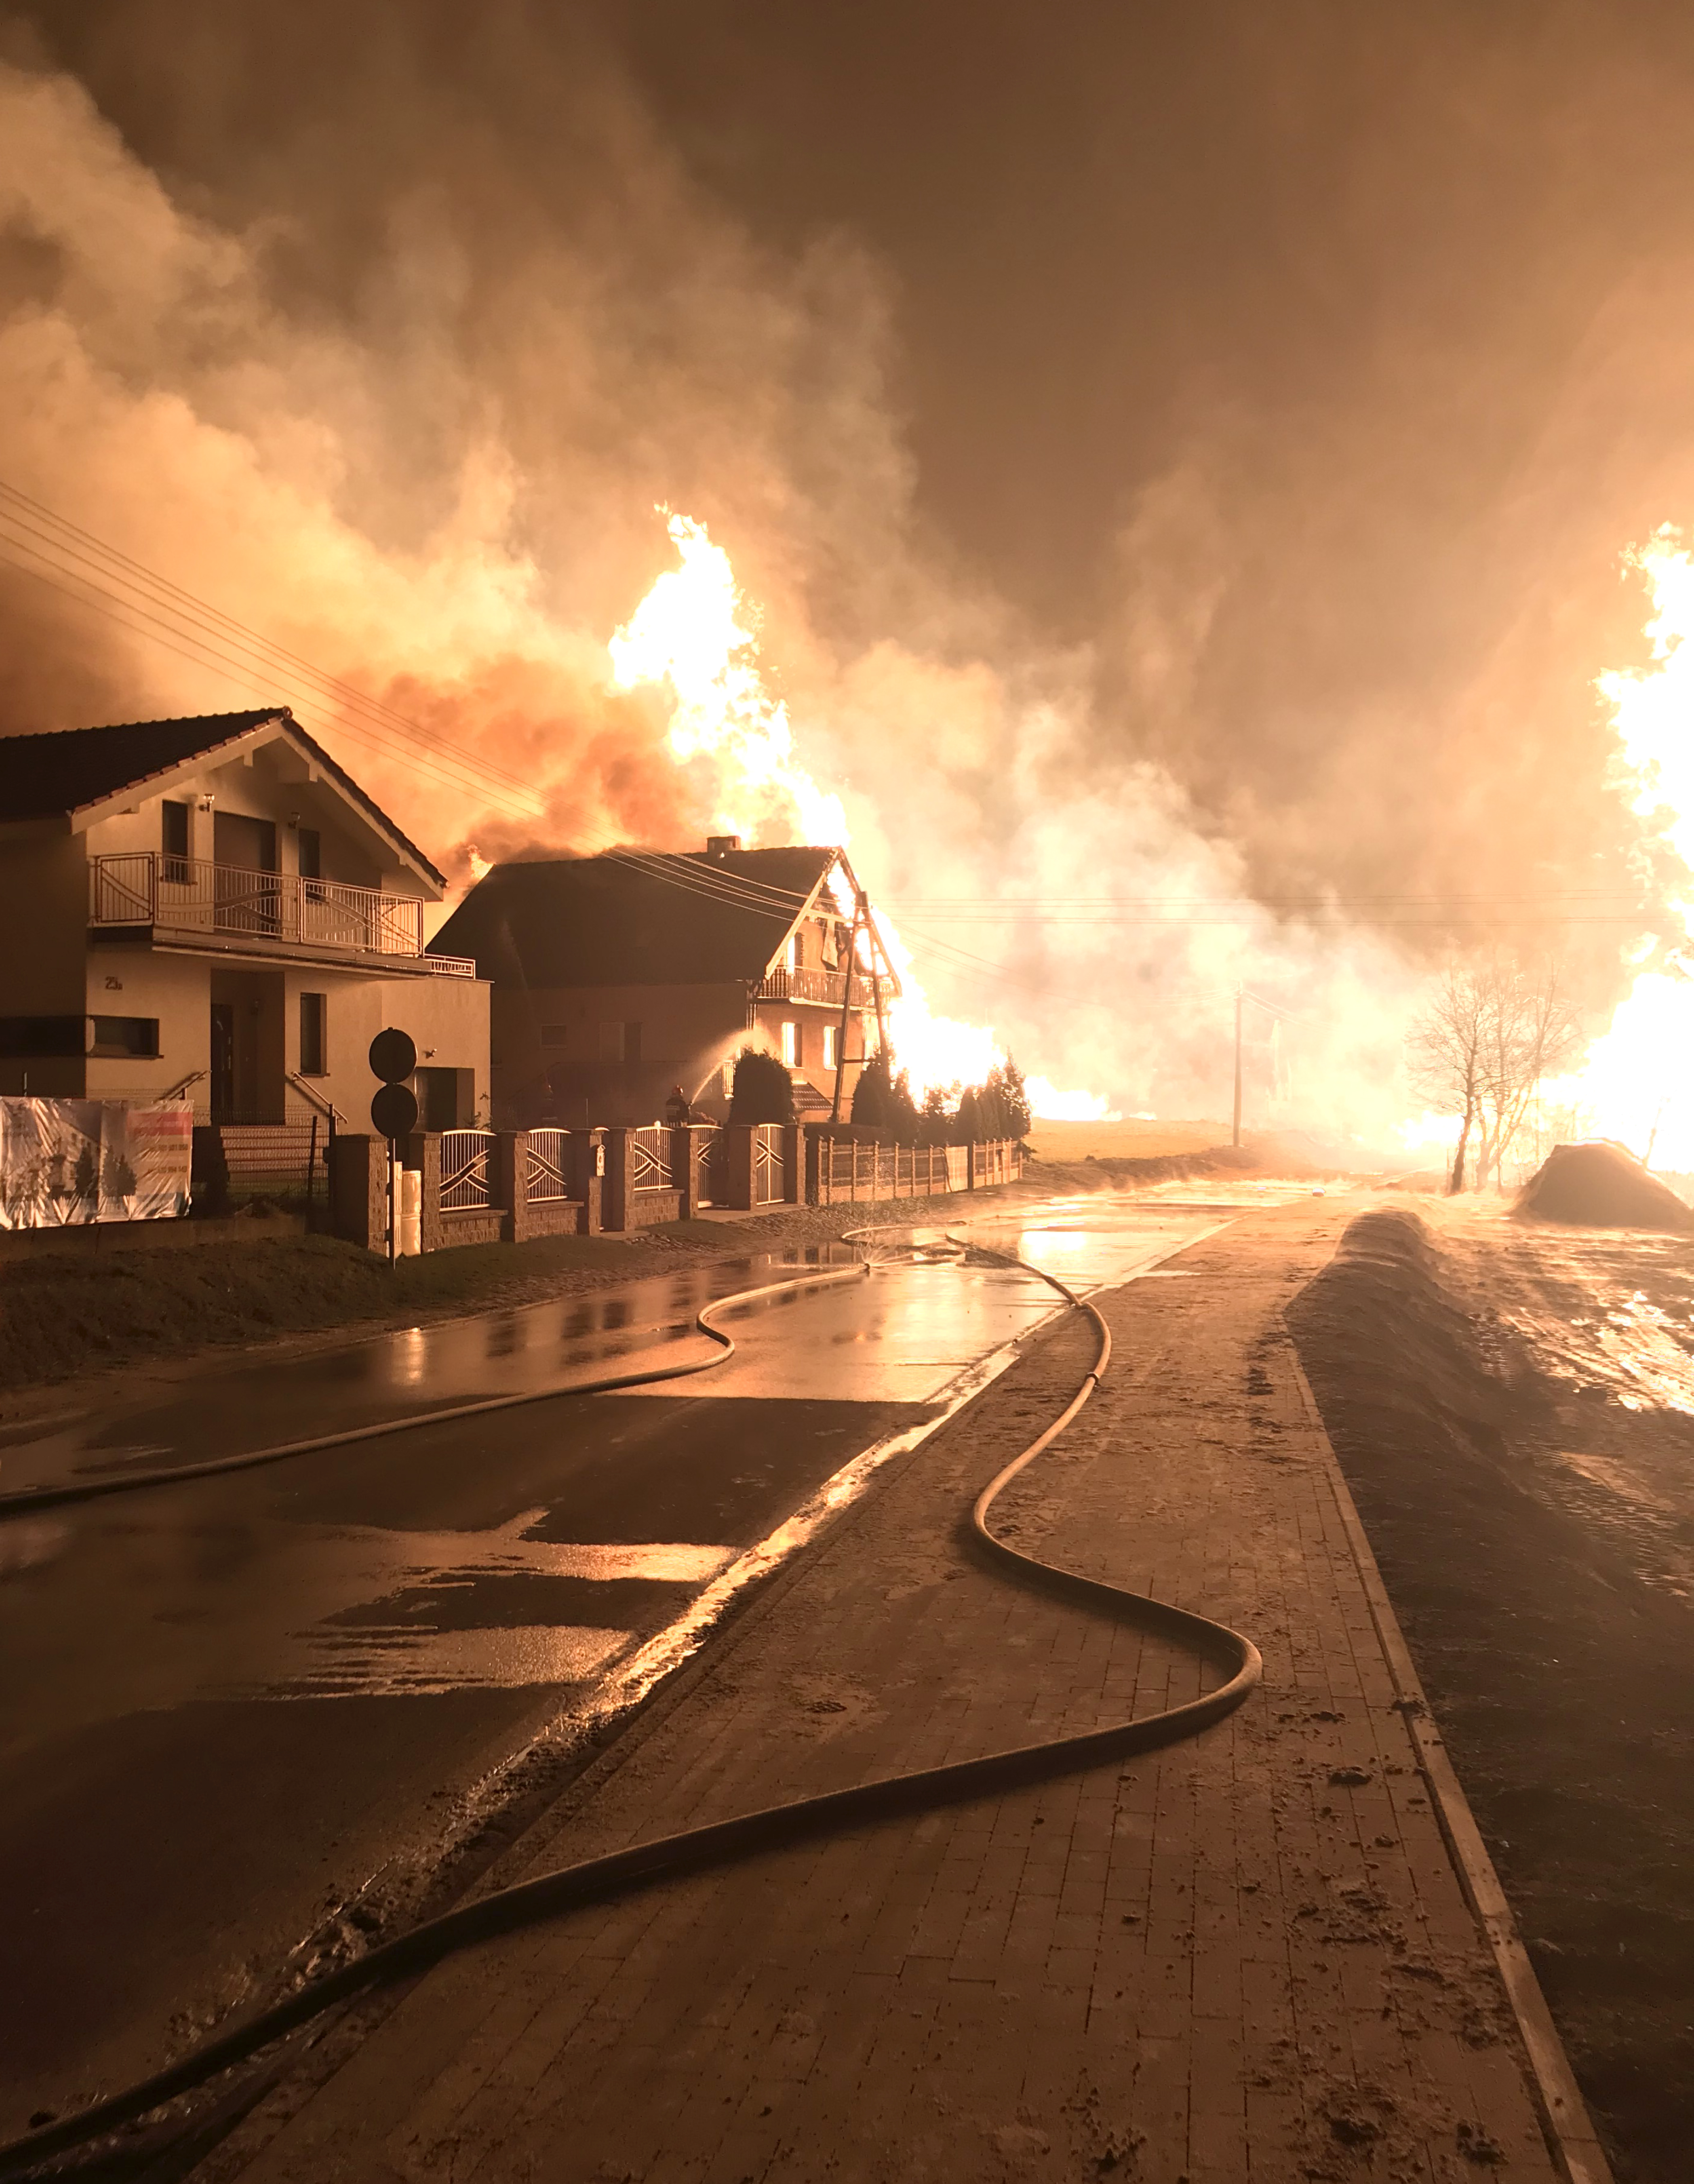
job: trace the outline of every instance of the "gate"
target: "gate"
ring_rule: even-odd
[[[688,1133],[692,1164],[692,1204],[696,1206],[720,1205],[727,1195],[727,1168],[722,1130],[716,1128],[708,1129],[691,1129]]]
[[[493,1142],[493,1134],[477,1130],[454,1130],[442,1133],[440,1142],[440,1207],[443,1212],[486,1209],[490,1206],[489,1157]]]
[[[786,1197],[786,1166],[783,1126],[778,1124],[755,1125],[753,1135],[752,1200],[755,1206],[782,1202]]]

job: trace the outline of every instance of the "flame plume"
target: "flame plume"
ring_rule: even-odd
[[[1564,1110],[1564,1133],[1612,1137],[1644,1156],[1651,1147],[1653,1166],[1684,1173],[1694,1169],[1694,982],[1685,971],[1639,972],[1606,1033],[1593,1043],[1580,1072],[1546,1087],[1543,1102]],[[1645,627],[1652,661],[1646,671],[1617,671],[1600,675],[1596,686],[1611,705],[1620,760],[1636,783],[1635,811],[1658,819],[1668,838],[1686,863],[1694,864],[1694,560],[1676,528],[1666,523],[1644,545],[1630,549],[1624,562],[1646,578],[1653,611]],[[1686,930],[1694,935],[1694,901],[1674,905]]]
[[[681,566],[661,574],[608,646],[615,685],[626,691],[644,683],[668,683],[672,704],[666,746],[679,766],[709,768],[716,830],[738,834],[749,846],[788,839],[848,848],[852,836],[842,797],[816,784],[798,756],[786,705],[767,688],[760,665],[757,613],[738,587],[729,557],[701,523],[661,509]],[[896,1068],[907,1071],[916,1099],[933,1087],[979,1081],[1005,1056],[991,1029],[934,1016],[912,969],[912,956],[885,913],[873,910],[878,939],[901,979],[904,994],[889,1011],[889,1030]],[[837,905],[850,919],[852,904]]]

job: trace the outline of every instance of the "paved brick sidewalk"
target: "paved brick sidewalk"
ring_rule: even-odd
[[[855,1834],[662,1889],[465,1955],[422,1980],[281,2128],[260,2117],[212,2165],[254,2184],[540,2179],[738,2184],[744,2180],[1126,2178],[1136,2184],[1552,2177],[1506,1998],[1445,1849],[1342,1523],[1329,1446],[1307,1421],[1279,1308],[1330,1251],[1344,1209],[1305,1204],[1250,1219],[1104,1301],[1117,1351],[1104,1390],[1005,1508],[1024,1545],[1240,1624],[1265,1653],[1265,1685],[1230,1721],[1190,1744],[1055,1785]],[[1159,1708],[1198,1689],[1194,1662],[1167,1646],[1018,1591],[968,1559],[959,1517],[981,1482],[1050,1417],[1089,1359],[1089,1339],[1072,1322],[922,1449],[720,1641],[688,1685],[627,1735],[510,1860],[501,1879],[788,1797]]]

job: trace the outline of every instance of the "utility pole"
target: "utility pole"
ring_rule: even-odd
[[[852,997],[852,987],[863,900],[862,893],[856,897],[844,967],[842,1011],[838,1034],[835,1075],[831,1114],[831,1123],[839,1123],[843,1089],[846,1042]]]
[[[878,957],[882,955],[879,935],[870,914],[867,899],[861,886],[858,891],[859,911],[870,947],[870,970],[873,998],[878,1024],[879,1050],[891,1071],[893,1060],[888,1039],[881,971],[878,967]],[[886,957],[883,955],[882,962],[886,967]]]
[[[1243,1070],[1243,1019],[1244,990],[1239,983],[1235,998],[1233,1130],[1232,1145],[1239,1149],[1241,1140]]]

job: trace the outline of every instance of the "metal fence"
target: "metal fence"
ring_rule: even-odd
[[[327,1167],[328,1125],[319,1117],[287,1121],[212,1119],[202,1112],[195,1117],[194,1181],[198,1190],[261,1195],[312,1196],[317,1180]]]
[[[443,1212],[486,1209],[492,1204],[489,1164],[494,1141],[493,1134],[477,1130],[454,1130],[440,1134],[440,1207]]]
[[[971,1145],[930,1146],[897,1145],[832,1139],[819,1142],[816,1168],[819,1202],[870,1201],[933,1195],[1019,1180],[1022,1172],[1021,1150],[1014,1142],[999,1140]]]
[[[636,1192],[674,1188],[671,1165],[671,1132],[664,1127],[655,1125],[632,1130],[630,1141],[631,1189]]]
[[[568,1133],[558,1128],[538,1128],[528,1133],[526,1196],[529,1201],[559,1201],[571,1196],[566,1173],[566,1145]]]

